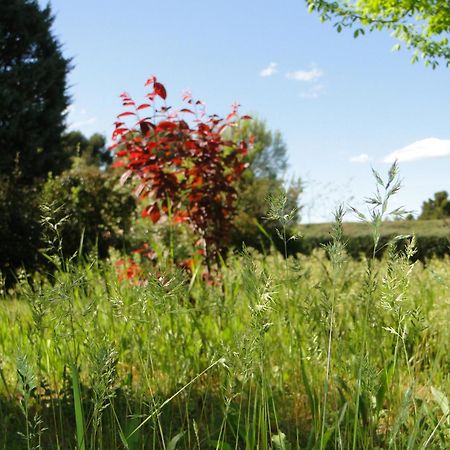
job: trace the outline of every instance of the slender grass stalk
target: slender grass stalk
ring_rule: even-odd
[[[335,316],[335,308],[337,297],[337,286],[338,280],[345,257],[345,245],[343,241],[343,225],[344,209],[342,205],[335,211],[335,221],[332,228],[331,234],[332,242],[326,248],[328,254],[332,264],[331,279],[332,282],[331,295],[328,316],[329,323],[328,332],[327,354],[326,367],[326,373],[324,385],[324,394],[322,412],[322,422],[320,436],[320,449],[325,448],[325,430],[327,418],[327,409],[329,386],[331,369],[332,353],[332,346],[334,326]]]
[[[388,172],[388,178],[385,183],[380,175],[374,170],[372,170],[376,181],[376,191],[374,196],[366,200],[367,205],[370,207],[369,211],[370,221],[365,214],[353,208],[351,208],[362,221],[371,224],[373,244],[372,259],[368,260],[367,281],[368,290],[365,296],[364,307],[364,312],[362,326],[362,336],[359,357],[359,365],[356,385],[355,404],[355,409],[353,429],[352,450],[356,450],[357,446],[357,440],[360,408],[363,364],[366,359],[367,353],[367,339],[370,308],[373,303],[373,293],[376,289],[376,283],[373,268],[378,251],[381,233],[381,226],[386,215],[397,217],[401,217],[406,213],[401,207],[388,212],[389,199],[400,190],[401,184],[398,178],[398,165],[395,161]]]
[[[79,379],[78,369],[73,362],[70,367],[72,383],[74,402],[75,419],[76,423],[76,428],[77,446],[78,450],[86,450],[85,427],[85,423],[83,410],[82,405],[81,391]]]

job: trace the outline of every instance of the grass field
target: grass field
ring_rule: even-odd
[[[230,257],[213,284],[202,280],[198,272],[191,276],[173,267],[146,267],[142,283],[119,281],[114,260],[98,262],[94,257],[83,263],[56,262],[59,268],[49,282],[44,276],[21,280],[14,294],[0,300],[0,448],[5,449],[217,449],[447,449],[450,438],[449,396],[450,392],[450,307],[450,259],[411,264],[413,241],[402,255],[390,250],[382,261],[375,259],[354,260],[345,256],[339,220],[331,233],[333,239],[329,247],[297,259],[247,252]]]
[[[432,234],[438,236],[450,237],[450,220],[417,220],[385,221],[383,224],[382,233],[386,235],[398,235],[413,234],[417,235]],[[299,231],[304,237],[317,236],[326,236],[330,233],[331,224],[324,223],[322,224],[305,224],[299,226]],[[371,234],[371,228],[369,224],[358,222],[348,222],[343,224],[343,231],[346,236],[358,236]]]

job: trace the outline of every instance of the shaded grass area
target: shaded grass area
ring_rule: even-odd
[[[450,283],[449,258],[412,263],[412,248],[399,253],[392,245],[382,260],[364,258],[358,262],[346,255],[339,233],[334,232],[330,247],[296,259],[247,251],[231,257],[213,282],[202,281],[199,273],[190,276],[172,266],[146,268],[141,282],[118,281],[114,261],[75,263],[63,263],[50,282],[44,276],[21,280],[14,294],[0,300],[0,448],[9,449],[151,449],[249,449],[290,448],[313,449],[385,449],[448,448],[450,424],[448,405],[450,387],[449,314]]]

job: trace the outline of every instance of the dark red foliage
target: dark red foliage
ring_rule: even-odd
[[[165,105],[158,108],[156,104],[157,97],[165,100],[167,96],[166,88],[153,75],[145,84],[153,89],[146,95],[148,102],[138,105],[125,93],[121,95],[123,105],[129,109],[119,115],[112,137],[114,142],[112,147],[118,160],[114,166],[124,166],[123,183],[133,174],[141,181],[135,192],[138,197],[148,202],[141,214],[156,223],[164,217],[171,217],[173,223],[187,222],[200,238],[208,266],[226,249],[237,198],[236,186],[247,165],[244,161],[247,151],[247,142],[235,142],[223,137],[224,130],[239,125],[238,105],[234,104],[229,115],[224,119],[216,115],[206,115],[201,101],[194,101],[188,92],[182,98],[189,106],[175,111]],[[135,117],[137,122],[128,127],[121,119]],[[145,110],[148,117],[140,118],[140,110]],[[148,114],[149,107],[154,114]]]

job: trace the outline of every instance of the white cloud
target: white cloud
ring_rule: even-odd
[[[309,89],[300,93],[300,97],[305,98],[313,99],[318,98],[321,93],[323,93],[324,89],[325,88],[323,84],[313,83],[309,88]]]
[[[309,82],[314,81],[323,76],[323,72],[320,68],[316,67],[314,67],[309,70],[300,70],[286,73],[286,78],[291,79],[299,81]]]
[[[435,138],[427,138],[413,143],[395,151],[387,155],[383,158],[383,162],[387,163],[391,163],[398,159],[399,162],[412,161],[433,158],[448,156],[450,155],[450,140],[446,140]]]
[[[259,75],[262,77],[268,77],[273,75],[277,73],[278,72],[277,68],[278,64],[274,62],[271,62],[268,67],[265,68],[260,71]]]
[[[355,163],[366,163],[370,161],[371,159],[368,154],[364,153],[361,153],[361,154],[354,156],[350,157],[349,160],[350,162]]]

